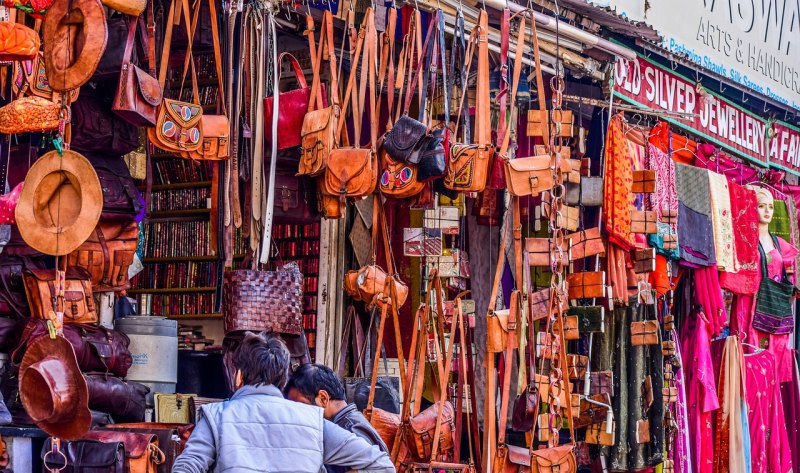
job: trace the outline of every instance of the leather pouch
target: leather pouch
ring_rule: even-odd
[[[542,320],[548,318],[550,314],[550,288],[546,288],[531,293],[529,297],[530,306],[531,321]],[[563,304],[567,304],[565,300]],[[565,309],[566,307],[561,308]]]
[[[552,267],[552,262],[551,257],[554,256],[559,259],[561,264],[568,266],[570,259],[570,249],[569,240],[565,239],[563,245],[559,248],[551,248],[552,240],[548,238],[525,238],[525,250],[528,254],[528,259],[530,266]]]
[[[597,371],[590,373],[590,395],[607,394],[612,397],[614,396],[613,371]]]
[[[328,156],[334,147],[336,129],[339,117],[339,109],[332,106],[314,110],[305,114],[301,131],[301,156],[298,174],[302,175],[317,176],[323,173],[327,165]]]
[[[384,270],[376,265],[369,265],[356,270],[348,271],[345,276],[344,286],[347,293],[356,300],[364,301],[370,305],[378,294],[390,294],[390,292],[386,287],[386,281],[388,276]],[[408,287],[400,280],[394,278],[392,280],[395,284],[398,298],[397,305],[400,308],[404,303],[408,295]]]
[[[418,461],[426,461],[430,460],[437,419],[439,403],[435,403],[411,419],[405,427],[405,439],[411,453]],[[453,434],[455,430],[454,411],[452,404],[446,400],[442,414],[439,450],[441,455],[446,458],[449,452],[452,452],[454,446],[453,439]]]
[[[672,331],[674,328],[674,315],[665,315],[663,318],[664,331],[668,332]]]
[[[566,340],[580,340],[579,325],[578,316],[566,315],[556,319],[553,325],[553,329],[554,333],[561,334],[561,322],[563,319],[563,332]]]
[[[666,357],[676,356],[676,348],[675,341],[670,340],[666,340],[662,342],[662,356]]]
[[[392,127],[384,136],[383,147],[387,154],[394,160],[409,164],[418,164],[420,159],[420,151],[423,144],[423,139],[427,133],[427,126],[421,122],[403,114]]]
[[[573,445],[563,445],[561,446],[535,450],[532,451],[531,465],[531,472],[540,473],[577,473],[577,465]]]
[[[159,108],[155,128],[148,128],[148,136],[151,143],[158,148],[170,153],[179,154],[198,150],[203,135],[202,122],[203,109],[197,104],[164,98]]]
[[[633,260],[634,258],[634,272],[638,274],[655,271],[656,262],[655,257],[656,253],[654,248],[647,248],[641,249],[634,250]]]
[[[585,442],[589,444],[607,446],[613,446],[615,443],[615,424],[612,422],[611,433],[607,432],[607,424],[604,420],[602,423],[588,426],[586,431]]]
[[[66,275],[64,297],[64,323],[96,323],[98,320],[92,292],[92,287],[89,272],[82,268],[69,268]],[[23,274],[26,293],[31,309],[31,316],[46,320],[53,309],[53,302],[56,298],[56,275],[54,270],[26,269]]]
[[[605,252],[605,244],[602,238],[601,232],[598,227],[593,227],[588,229],[575,232],[567,235],[567,239],[571,242],[571,259],[574,261],[585,258],[598,255],[604,256]]]
[[[542,137],[548,134],[549,120],[549,111],[545,110],[529,110],[527,117],[527,135],[530,137]],[[574,119],[572,111],[566,110],[561,110],[560,130],[559,137],[572,137],[574,133]]]
[[[651,439],[650,434],[650,426],[649,419],[641,419],[636,422],[635,440],[639,444],[649,443]]]
[[[445,187],[451,190],[461,192],[481,192],[485,189],[489,171],[494,155],[494,147],[490,145],[464,144],[454,144],[451,148],[450,159],[444,181]]]
[[[360,198],[373,193],[377,180],[377,160],[374,150],[370,148],[348,148],[336,148],[330,152],[325,174],[324,185],[322,189],[323,194],[338,197],[341,201],[348,197],[355,198]]]
[[[510,193],[517,197],[533,195],[537,195],[542,192],[552,189],[554,185],[553,177],[553,173],[551,169],[551,158],[548,154],[536,156],[506,160],[505,165],[506,182]]]
[[[588,365],[588,356],[573,354],[567,354],[567,360],[568,374],[571,379],[580,380],[584,379]]]
[[[633,171],[632,192],[635,193],[654,193],[656,190],[656,170],[637,170]]]
[[[579,415],[574,417],[574,428],[577,429],[586,427],[592,425],[605,423],[608,412],[608,408],[597,404],[590,403],[585,399],[581,399],[579,405]],[[610,405],[610,399],[607,394],[602,394],[590,396],[590,399],[597,402]]]
[[[641,234],[657,234],[657,215],[655,211],[645,211],[633,210],[630,212],[631,226],[631,232]]]
[[[526,432],[532,430],[534,422],[538,413],[536,411],[538,404],[538,392],[535,385],[529,385],[515,400],[513,405],[511,426],[514,431],[521,432]]]
[[[567,276],[567,280],[569,299],[580,299],[603,298],[606,294],[606,275],[605,271],[594,271],[590,272],[586,272],[572,273]]]
[[[669,404],[677,402],[678,396],[678,392],[677,387],[673,386],[669,386],[662,388],[663,401],[665,404]]]
[[[157,436],[153,434],[134,433],[110,430],[106,431],[95,430],[87,433],[84,437],[88,439],[104,442],[121,442],[125,447],[125,457],[126,471],[129,473],[154,473],[158,470],[158,465],[162,464],[166,459],[165,455],[159,447],[159,441]]]
[[[605,307],[601,306],[576,306],[568,308],[567,315],[578,317],[578,330],[582,333],[604,333],[605,326],[604,321],[604,315]]]
[[[633,346],[652,345],[656,345],[660,343],[659,324],[657,320],[647,320],[646,321],[632,322],[630,327],[631,333],[631,342]]]
[[[531,472],[531,460],[530,449],[511,445],[500,445],[497,451],[497,458],[494,471],[498,473],[527,473]]]

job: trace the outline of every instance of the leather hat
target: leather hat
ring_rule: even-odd
[[[73,348],[67,340],[61,336],[51,338],[48,334],[37,338],[28,346],[20,366],[19,376],[20,382],[19,391],[21,400],[26,411],[38,427],[50,435],[68,440],[80,438],[91,428],[92,416],[88,406],[88,389],[87,384],[79,368]]]
[[[93,75],[105,50],[108,37],[105,11],[100,0],[61,0],[54,3],[47,11],[42,28],[44,41],[44,60],[49,85],[54,91],[63,92],[75,89],[86,83]],[[71,3],[72,9],[68,9]]]
[[[34,163],[27,175],[15,212],[17,226],[22,237],[27,244],[38,251],[51,255],[66,255],[80,246],[93,232],[101,215],[103,203],[103,194],[97,174],[89,161],[79,153],[65,149],[60,157],[55,150],[47,153]]]

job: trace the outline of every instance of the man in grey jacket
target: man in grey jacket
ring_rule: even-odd
[[[205,473],[211,471],[218,473],[268,472],[273,473],[319,473],[325,464],[342,466],[354,471],[387,473],[396,471],[387,454],[378,447],[324,419],[322,409],[290,401],[283,398],[281,391],[288,381],[290,356],[282,341],[274,335],[258,335],[248,333],[234,355],[237,390],[230,400],[203,406],[195,428],[183,452],[176,460],[172,473]]]

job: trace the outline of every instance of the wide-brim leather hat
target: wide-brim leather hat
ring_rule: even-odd
[[[22,237],[29,246],[43,253],[57,256],[69,254],[87,240],[94,230],[102,213],[103,199],[102,189],[97,174],[89,161],[79,153],[65,149],[60,157],[55,150],[47,153],[34,163],[27,174],[15,213],[17,226]]]
[[[44,59],[48,82],[53,91],[63,92],[75,89],[88,82],[94,73],[106,48],[108,34],[105,11],[100,0],[58,0],[47,11],[42,28],[44,41]]]
[[[81,438],[91,427],[92,416],[88,406],[88,387],[78,365],[75,353],[69,342],[61,336],[51,338],[48,334],[37,338],[28,346],[20,366],[19,376],[20,382],[19,391],[21,400],[26,411],[38,427],[50,435],[68,440]]]

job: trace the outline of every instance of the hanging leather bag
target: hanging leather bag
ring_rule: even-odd
[[[155,473],[160,465],[165,461],[166,457],[159,447],[159,441],[157,436],[153,434],[147,434],[126,432],[110,430],[95,430],[87,433],[84,437],[88,439],[104,442],[121,442],[125,447],[125,461],[127,473]]]
[[[52,438],[47,438],[42,449],[41,456],[45,471],[60,471],[66,473],[102,472],[107,473],[127,473],[125,465],[125,448],[123,442],[112,442],[106,443],[93,440],[82,440],[62,441],[59,450],[63,455],[53,452]]]
[[[157,79],[134,64],[131,57],[134,46],[137,24],[145,21],[130,16],[128,34],[123,55],[119,81],[112,109],[117,116],[136,126],[143,127],[152,127],[156,125],[157,109],[163,98],[163,91]],[[146,42],[147,59],[151,71],[155,71],[154,45],[152,41],[147,41],[147,36],[142,32]],[[152,2],[149,1],[148,16],[152,19]]]
[[[481,192],[485,189],[489,172],[495,152],[491,139],[491,118],[489,90],[488,13],[481,9],[478,19],[478,24],[473,31],[467,54],[469,64],[472,59],[472,52],[477,41],[478,59],[478,69],[475,123],[475,139],[473,144],[452,144],[447,172],[444,182],[445,187],[454,191],[469,192]],[[461,101],[463,106],[465,88]],[[465,135],[465,140],[470,140]]]
[[[92,292],[91,276],[84,268],[68,268],[66,273],[64,297],[64,323],[96,323],[98,319]],[[53,309],[53,303],[56,299],[56,270],[26,269],[23,274],[27,298],[31,309],[31,316],[46,320]]]
[[[90,273],[94,292],[120,291],[130,288],[128,270],[134,259],[134,255],[138,244],[139,230],[138,224],[131,222],[127,224],[98,224],[93,235],[77,249],[68,255],[68,265],[84,268]]]
[[[304,118],[301,133],[301,155],[298,174],[302,175],[317,176],[322,174],[327,166],[328,158],[332,150],[338,146],[337,139],[337,128],[341,113],[338,92],[339,91],[334,42],[333,19],[331,11],[324,11],[319,46],[311,50],[313,65],[313,80],[307,112]],[[322,107],[320,70],[324,51],[327,51],[330,69],[331,84],[329,89],[331,94],[331,105],[316,110],[317,105]],[[314,41],[311,35],[310,44]]]

